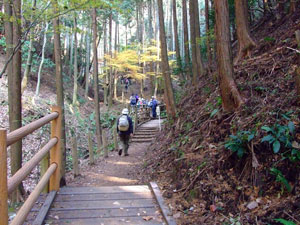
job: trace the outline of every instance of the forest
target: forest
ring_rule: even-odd
[[[115,171],[114,176],[128,181],[119,181],[121,185],[146,184],[155,180],[161,190],[164,200],[177,224],[227,224],[231,225],[248,224],[276,224],[293,225],[300,224],[300,24],[300,0],[82,0],[1,0],[0,5],[0,216],[11,222],[24,203],[48,168],[50,168],[53,156],[57,167],[49,187],[75,185],[117,185],[101,177],[108,174],[110,170]],[[134,124],[133,138],[129,145],[129,157],[118,157],[117,153],[122,143],[118,134],[117,125],[124,108],[128,108]],[[143,105],[155,98],[159,103],[159,130],[149,139],[142,133],[139,140],[134,133],[144,124],[155,121]],[[58,149],[61,154],[45,153],[20,182],[14,182],[14,176],[28,162],[48,143],[54,148]],[[40,121],[47,114],[56,121],[37,129],[31,129],[32,121]],[[141,104],[133,108],[130,99],[137,94],[141,100]],[[9,136],[21,136],[22,132],[30,135],[20,140],[11,141]],[[123,171],[119,164],[131,165]],[[10,186],[13,182],[17,189],[11,191]],[[94,178],[88,178],[92,170]],[[113,160],[114,166],[107,165]],[[133,144],[138,139],[141,143]]]

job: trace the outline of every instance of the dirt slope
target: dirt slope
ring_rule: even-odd
[[[148,166],[145,171],[152,179],[156,179],[164,190],[164,194],[173,210],[174,215],[178,220],[178,224],[235,224],[239,222],[243,224],[277,224],[273,219],[280,218],[300,223],[300,206],[299,161],[293,162],[287,158],[288,149],[282,146],[278,155],[274,154],[270,144],[261,141],[262,137],[266,136],[268,132],[261,130],[262,126],[271,126],[275,124],[286,126],[290,121],[296,126],[292,139],[299,143],[300,139],[299,118],[300,108],[296,106],[295,87],[293,76],[295,70],[297,53],[289,48],[298,48],[294,36],[295,30],[300,29],[300,14],[299,10],[293,15],[288,15],[278,22],[273,17],[263,23],[261,27],[257,29],[254,35],[257,45],[251,58],[240,62],[235,68],[235,79],[246,103],[237,112],[230,114],[223,112],[216,81],[212,79],[202,78],[198,87],[182,96],[182,100],[178,107],[178,119],[173,123],[167,124],[167,129],[157,137],[157,142],[151,149],[154,153],[149,155],[147,160]],[[253,131],[254,137],[253,142],[248,145],[242,158],[223,147],[230,134],[237,134],[238,131]],[[276,182],[276,178],[271,171],[272,166],[281,171],[288,183]],[[288,184],[291,189],[290,193],[285,189]]]

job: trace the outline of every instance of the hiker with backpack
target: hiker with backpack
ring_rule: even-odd
[[[135,111],[136,103],[137,103],[135,95],[134,96],[133,92],[130,98],[131,112],[134,112]]]
[[[158,103],[154,96],[152,96],[152,101],[151,99],[152,105],[151,103],[152,113],[152,117],[155,118],[156,118],[157,114],[156,112],[156,108],[158,104]]]
[[[122,148],[121,148],[118,153],[121,157],[123,150],[124,152],[124,156],[128,156],[129,140],[133,133],[133,123],[131,117],[128,116],[129,112],[130,111],[126,108],[125,107],[122,111],[122,115],[118,118],[117,123],[117,132],[118,132]]]

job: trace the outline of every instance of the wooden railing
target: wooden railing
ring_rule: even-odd
[[[61,108],[54,106],[52,109],[52,113],[27,125],[9,133],[8,135],[6,129],[0,129],[0,225],[8,225],[8,195],[12,193],[27,176],[32,170],[47,154],[50,150],[50,165],[45,173],[33,191],[24,203],[11,223],[11,225],[18,225],[23,224],[43,189],[49,184],[49,191],[58,191],[61,176],[60,172],[61,168]],[[49,123],[51,121],[51,138],[47,144],[8,180],[7,178],[7,147],[13,144],[39,128]]]

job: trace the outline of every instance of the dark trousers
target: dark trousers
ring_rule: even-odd
[[[152,114],[153,118],[156,118],[157,114],[156,113],[156,107],[152,107]]]
[[[119,134],[119,136],[121,144],[122,149],[124,152],[124,154],[128,154],[129,143],[130,135],[124,134]]]

